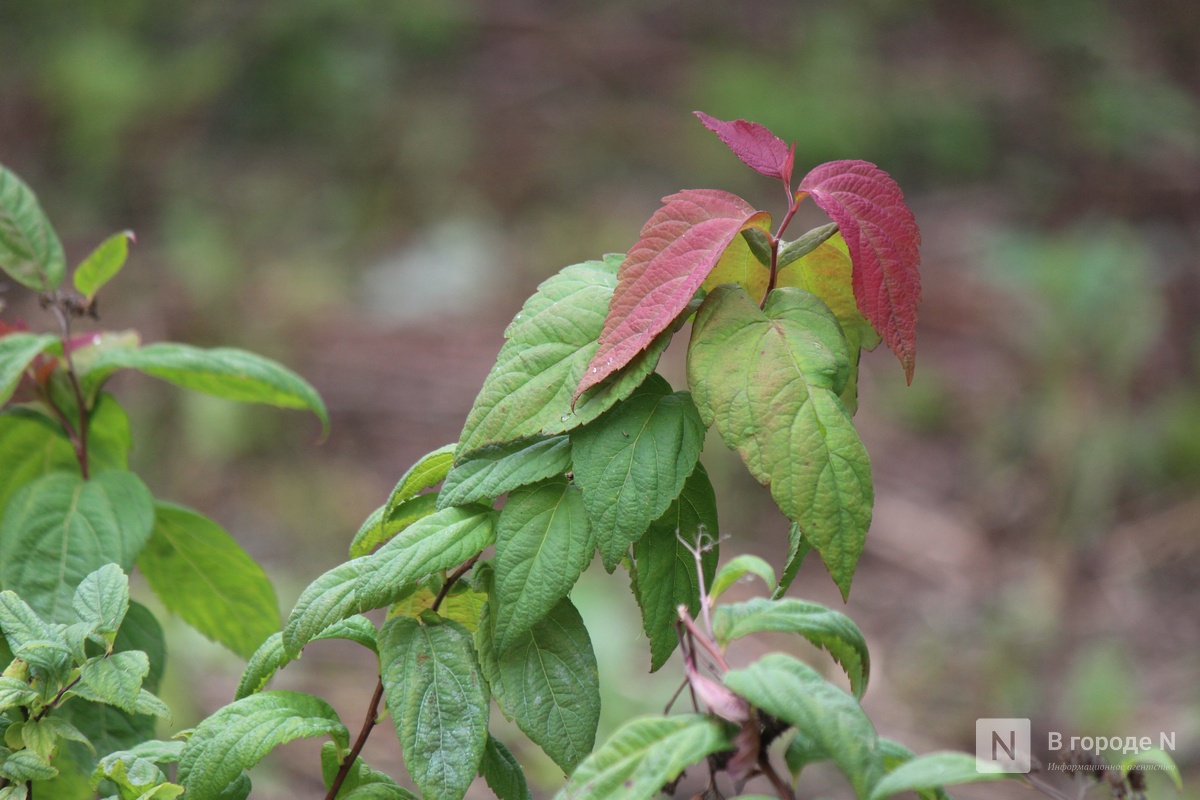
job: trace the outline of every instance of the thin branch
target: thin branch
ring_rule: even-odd
[[[77,677],[59,690],[54,697],[38,714],[33,717],[34,722],[40,721],[51,710],[57,707],[58,704],[64,695],[80,682],[81,678]]]
[[[471,569],[480,557],[481,552],[469,559],[457,568],[446,580],[430,607],[432,611],[437,612],[441,604],[450,591],[451,587]]]
[[[690,682],[686,678],[679,683],[680,684],[667,703],[662,714],[666,715],[670,713],[671,709],[682,693],[684,689],[690,686]]]
[[[795,800],[795,796],[790,787],[778,774],[765,754],[759,759],[758,766],[763,775],[770,781],[780,799],[781,800]]]
[[[365,720],[357,738],[350,751],[340,768],[326,795],[326,800],[334,800],[341,788],[350,770],[357,759],[377,721],[379,705],[383,697],[384,689],[381,676],[380,677],[371,700]]]

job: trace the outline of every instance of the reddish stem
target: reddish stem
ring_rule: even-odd
[[[778,269],[778,257],[784,232],[797,212],[800,204],[791,192],[789,186],[789,208],[784,218],[781,222],[775,234],[771,239],[771,260],[769,278],[767,289],[760,304],[760,309],[765,307],[767,298],[776,286]]]
[[[371,700],[363,725],[355,742],[346,758],[343,762],[326,796],[326,800],[333,800],[340,790],[351,768],[356,761],[376,723],[380,703],[383,697],[384,687],[380,676]]]

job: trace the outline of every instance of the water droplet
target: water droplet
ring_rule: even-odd
[[[598,372],[598,368],[596,367],[592,367],[591,370],[592,373],[596,373]]]
[[[571,415],[572,414],[566,413],[565,413],[561,415],[560,421],[565,423],[566,422],[570,419]]]

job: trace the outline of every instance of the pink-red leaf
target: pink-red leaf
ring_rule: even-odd
[[[745,120],[722,121],[697,110],[696,115],[706,127],[715,132],[718,136],[743,163],[765,176],[781,180],[786,186],[790,187],[794,163],[795,145],[789,146],[763,125]]]
[[[736,195],[716,190],[685,190],[663,199],[664,205],[645,223],[639,240],[629,252],[618,273],[618,281],[599,340],[599,346],[575,392],[575,399],[590,387],[621,368],[646,347],[684,310],[734,237],[749,226],[769,231],[770,217],[766,212],[759,212]]]
[[[912,212],[905,203],[900,188],[888,174],[870,162],[849,160],[830,162],[813,168],[800,183],[799,192],[808,194],[840,227],[851,255],[853,292],[859,309],[901,361],[910,384],[915,364],[915,334],[917,322],[917,305],[922,295],[918,270],[920,234]]]

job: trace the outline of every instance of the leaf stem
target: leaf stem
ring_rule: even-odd
[[[783,239],[783,235],[791,221],[797,212],[800,204],[788,186],[789,198],[789,207],[774,236],[771,237],[771,261],[768,285],[760,304],[760,309],[764,308],[768,297],[776,286],[778,269],[778,258]]]
[[[383,699],[384,691],[382,676],[380,676],[371,699],[362,727],[354,743],[339,769],[324,799],[332,800],[336,797],[377,722],[379,706]],[[454,584],[472,568],[481,555],[481,552],[466,561],[448,576],[430,607],[432,611],[436,612]]]

